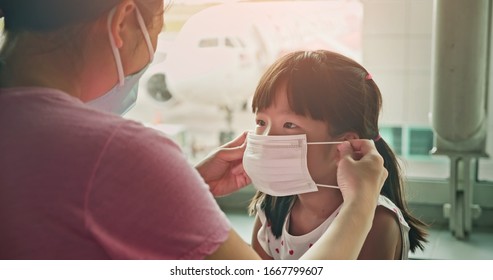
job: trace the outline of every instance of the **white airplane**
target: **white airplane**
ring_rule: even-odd
[[[324,48],[340,52],[357,60],[361,60],[361,31],[363,7],[359,1],[306,1],[290,2],[279,1],[275,2],[240,2],[221,4],[207,8],[190,17],[170,44],[158,48],[156,60],[141,79],[140,98],[151,99],[152,106],[163,108],[181,102],[216,106],[225,110],[226,120],[230,127],[233,112],[246,108],[262,73],[276,58],[288,52],[301,49],[307,50]],[[165,55],[160,50],[164,49]]]

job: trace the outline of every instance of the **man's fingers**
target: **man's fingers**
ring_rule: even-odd
[[[363,156],[364,154],[360,151],[354,149],[350,142],[346,141],[344,141],[344,142],[338,145],[338,147],[337,147],[340,153],[340,157],[341,159],[345,157],[352,160],[360,160]]]
[[[348,157],[352,158],[353,150],[352,146],[351,145],[348,141],[345,141],[343,142],[337,146],[338,152],[339,150],[340,156],[341,158],[346,157]]]
[[[218,155],[218,157],[222,159],[227,161],[231,161],[238,160],[243,158],[243,154],[246,148],[246,137],[248,132],[245,131],[240,135],[238,137],[219,148]]]
[[[348,140],[353,150],[356,151],[360,152],[364,155],[373,150],[376,150],[374,142],[372,140],[362,139],[355,139],[353,140]]]

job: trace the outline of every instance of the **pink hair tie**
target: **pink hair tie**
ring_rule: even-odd
[[[376,142],[380,140],[382,138],[380,134],[378,134],[377,137],[374,138],[373,141]]]
[[[372,80],[372,75],[369,73],[368,73],[365,78],[367,80]]]

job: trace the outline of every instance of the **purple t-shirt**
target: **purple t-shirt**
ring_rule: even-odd
[[[42,88],[11,88],[0,90],[0,259],[200,259],[216,250],[227,238],[230,226],[226,217],[221,211],[200,175],[188,162],[177,145],[158,132],[117,116],[93,110],[77,99],[57,90]]]

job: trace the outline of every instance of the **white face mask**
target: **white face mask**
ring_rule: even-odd
[[[249,133],[247,137],[247,145],[244,153],[243,162],[244,169],[252,181],[252,183],[257,190],[272,196],[286,196],[318,191],[317,186],[326,187],[339,188],[336,186],[316,184],[310,176],[307,164],[307,144],[311,145],[320,144],[338,144],[342,142],[315,142],[307,143],[306,134],[296,135],[270,136],[260,135]]]
[[[131,109],[136,104],[138,89],[138,82],[141,77],[153,59],[154,51],[146,25],[138,8],[136,6],[136,16],[141,30],[148,48],[150,58],[148,64],[138,72],[124,77],[122,62],[118,48],[117,48],[113,37],[111,33],[111,22],[115,12],[116,8],[110,11],[107,24],[110,43],[114,56],[117,68],[119,83],[109,91],[103,95],[86,103],[90,106],[105,111],[123,115]]]

